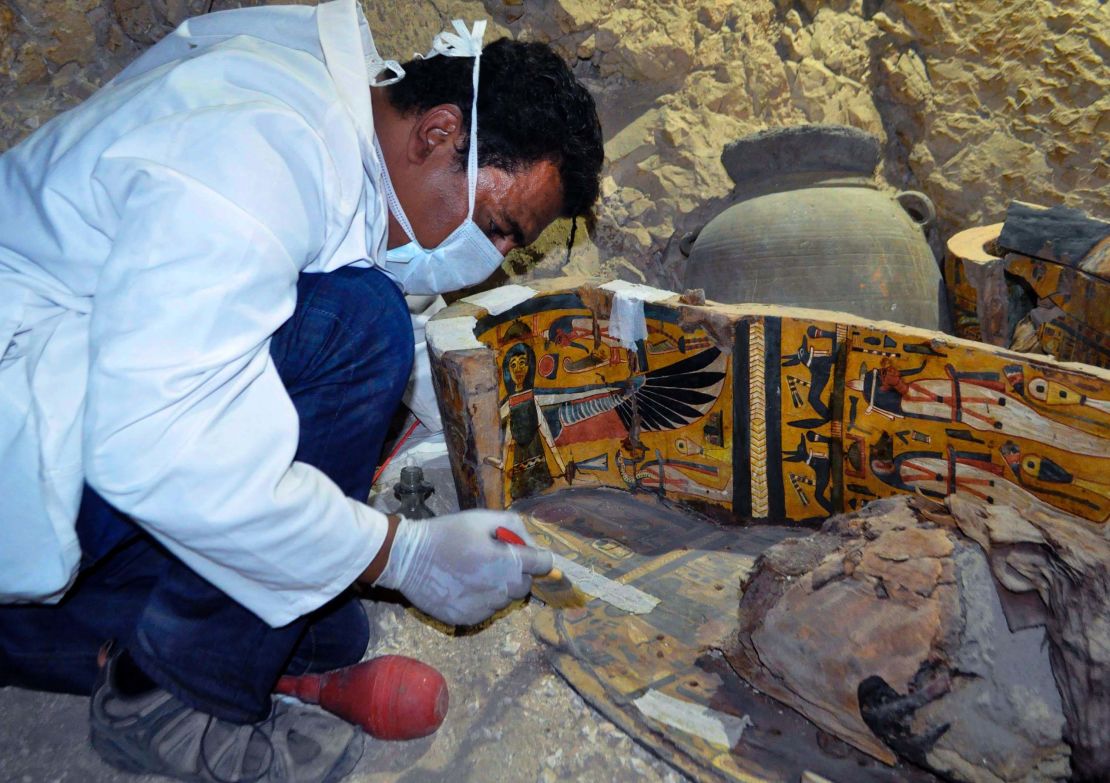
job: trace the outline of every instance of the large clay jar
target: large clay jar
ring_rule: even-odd
[[[891,196],[876,189],[872,176],[880,158],[878,139],[854,128],[811,125],[762,132],[727,145],[721,159],[736,184],[739,201],[711,220],[700,232],[683,239],[683,250],[689,254],[684,281],[686,288],[702,288],[710,300],[732,303],[748,302],[820,308],[933,329],[947,327],[940,270],[923,232],[935,218],[934,206],[924,194],[908,191]]]

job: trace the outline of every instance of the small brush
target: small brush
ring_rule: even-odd
[[[547,605],[556,608],[575,608],[584,607],[588,599],[569,580],[559,569],[554,568],[545,575],[532,577],[532,593]],[[498,527],[495,532],[496,539],[504,543],[522,546],[527,544],[518,534],[504,527]]]

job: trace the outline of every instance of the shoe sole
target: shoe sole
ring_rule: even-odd
[[[326,777],[324,783],[338,783],[347,777],[355,768],[363,755],[365,748],[365,737],[360,731],[349,743],[331,771]]]
[[[139,775],[164,775],[168,773],[158,769],[151,769],[135,759],[113,741],[93,730],[90,734],[90,743],[103,761],[114,768],[127,773]],[[351,773],[360,761],[365,749],[365,737],[358,733],[348,745],[322,783],[339,783]]]
[[[90,733],[90,743],[102,760],[114,768],[126,772],[134,774],[160,774],[156,771],[148,769],[129,755],[115,743],[106,737],[101,736],[99,732],[94,731]]]

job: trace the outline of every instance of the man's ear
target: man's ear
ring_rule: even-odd
[[[413,126],[410,134],[407,152],[410,163],[420,166],[433,156],[445,154],[456,156],[462,134],[463,115],[455,104],[440,104],[423,113]]]

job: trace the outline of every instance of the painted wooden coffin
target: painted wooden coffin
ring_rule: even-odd
[[[879,498],[905,492],[937,498],[960,493],[991,503],[1061,509],[1099,524],[1110,518],[1110,371],[1091,366],[1070,364],[891,323],[870,322],[839,313],[766,306],[705,304],[645,286],[566,279],[509,286],[455,303],[427,325],[428,343],[461,505],[504,508],[521,499],[569,487],[606,486],[657,495],[699,508],[717,518],[738,521],[817,521]],[[630,342],[627,325],[614,329],[613,300],[644,302],[641,330]]]
[[[1078,211],[1060,207],[1049,209],[1013,201],[1004,223],[967,229],[949,239],[944,274],[953,308],[955,334],[969,339],[1103,367],[1110,367],[1110,223],[1091,218]]]

